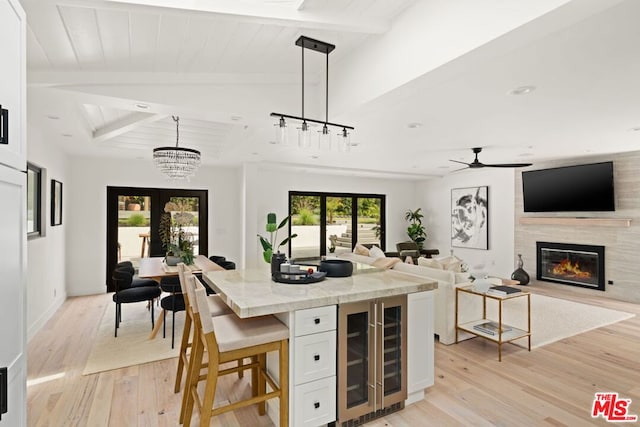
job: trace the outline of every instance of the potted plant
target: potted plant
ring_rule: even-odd
[[[415,242],[418,246],[420,251],[423,247],[424,242],[427,236],[425,228],[422,224],[422,220],[424,216],[421,212],[421,208],[419,208],[414,211],[408,210],[405,214],[405,219],[410,223],[407,229],[407,233],[410,239]]]
[[[172,216],[171,212],[180,210],[175,203],[169,202],[165,205],[164,212],[160,218],[159,233],[163,248],[166,254],[165,260],[168,265],[175,265],[181,261],[188,265],[193,263],[194,254],[193,239],[193,235],[183,228],[191,224],[194,216],[190,213],[181,211]]]
[[[297,233],[287,237],[275,246],[277,239],[277,235],[279,230],[286,226],[291,217],[292,216],[288,216],[277,225],[276,214],[274,213],[268,213],[267,218],[266,230],[269,234],[269,239],[266,238],[258,234],[263,250],[263,256],[264,262],[271,263],[272,275],[275,267],[277,272],[279,269],[279,265],[285,260],[285,254],[280,254],[279,249],[281,246],[286,244],[293,238],[297,237]],[[274,255],[274,245],[276,252]]]

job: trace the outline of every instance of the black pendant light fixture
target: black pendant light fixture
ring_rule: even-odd
[[[316,123],[322,125],[322,129],[319,132],[318,145],[320,149],[329,150],[331,147],[331,133],[329,127],[334,127],[338,128],[337,137],[338,147],[340,151],[349,151],[351,146],[350,139],[350,132],[355,128],[351,126],[328,122],[328,84],[329,64],[328,60],[329,54],[335,49],[335,45],[304,36],[300,36],[294,44],[301,47],[302,79],[302,107],[301,116],[290,115],[282,113],[272,112],[270,115],[278,118],[278,122],[274,125],[277,127],[276,142],[281,144],[286,145],[288,140],[287,136],[288,132],[286,119],[294,120],[302,123],[298,129],[298,145],[302,148],[309,148],[311,145],[311,136],[309,127],[309,123]],[[305,117],[304,110],[304,55],[305,49],[309,49],[326,55],[326,76],[325,111],[325,121]]]

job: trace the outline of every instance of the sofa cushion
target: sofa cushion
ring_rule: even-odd
[[[443,270],[443,264],[438,261],[438,260],[432,258],[428,258],[420,257],[422,258],[418,258],[418,265],[420,266],[429,267],[431,268]]]
[[[391,257],[393,258],[382,257],[384,258],[376,258],[372,265],[375,266],[373,267],[388,269],[393,268],[397,263],[401,263],[402,262],[400,258]]]
[[[384,258],[386,257],[384,253],[379,247],[375,246],[373,246],[369,251],[369,256],[376,259],[380,258]]]
[[[409,264],[403,263],[399,263],[394,266],[394,270],[425,277],[430,278],[434,280],[442,281],[450,285],[455,284],[455,277],[453,272],[449,271],[416,265]]]
[[[370,256],[370,250],[366,247],[361,244],[356,244],[356,245],[353,251],[354,254],[365,256]]]
[[[376,260],[376,259],[369,256],[364,256],[349,252],[345,252],[337,255],[337,258],[342,259],[350,260],[350,261],[368,265],[373,265],[373,264]]]

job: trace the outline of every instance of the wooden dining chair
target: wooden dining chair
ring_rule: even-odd
[[[178,364],[174,389],[175,394],[179,392],[181,388],[183,372],[187,369],[188,363],[189,351],[192,346],[192,334],[192,327],[194,324],[194,313],[190,302],[190,298],[194,301],[195,295],[196,277],[191,273],[186,271],[184,263],[178,263],[178,276],[185,307],[185,319],[182,336],[181,344],[178,357]],[[212,316],[231,314],[232,310],[216,295],[211,295],[207,297]]]
[[[257,403],[260,416],[266,414],[265,401],[274,398],[279,398],[279,408],[280,426],[288,426],[288,343],[289,329],[273,316],[264,316],[242,319],[233,314],[211,317],[204,288],[200,288],[195,291],[195,300],[200,314],[196,316],[198,337],[194,338],[184,396],[186,400],[183,420],[185,425],[190,425],[194,406],[200,417],[200,426],[209,426],[211,417]],[[251,368],[252,397],[238,401],[214,408],[215,395],[219,377]],[[266,370],[266,352],[277,351],[279,355],[279,380],[278,385]],[[250,358],[252,363],[224,369],[220,366],[231,361]],[[205,375],[201,375],[204,351],[208,352],[208,364]],[[205,381],[204,393],[201,399],[198,390],[198,381]],[[267,382],[273,391],[266,392]]]

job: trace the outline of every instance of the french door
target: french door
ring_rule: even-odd
[[[289,213],[291,217],[289,224],[289,234],[298,234],[297,238],[291,240],[289,246],[289,259],[295,259],[316,258],[331,253],[351,252],[356,243],[367,244],[375,244],[385,250],[385,196],[374,194],[330,193],[289,191]]]
[[[194,255],[207,255],[208,249],[208,190],[161,189],[157,188],[123,187],[107,187],[107,243],[106,278],[107,292],[114,291],[111,277],[113,269],[118,262],[127,260],[136,265],[140,258],[164,255],[159,232],[160,217],[167,203],[172,202],[172,215],[178,212],[186,212],[191,214],[192,222],[186,226],[186,230],[194,241]]]

